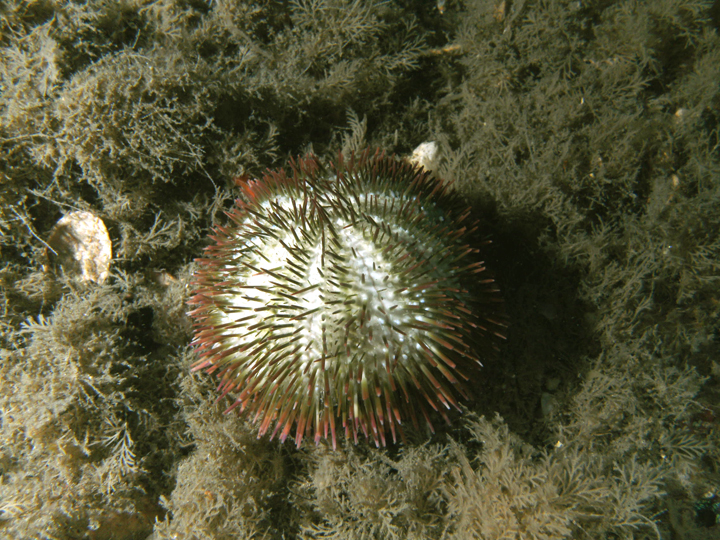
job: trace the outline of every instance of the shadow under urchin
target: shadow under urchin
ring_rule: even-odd
[[[359,432],[379,446],[404,437],[402,424],[424,419],[433,431],[432,416],[438,413],[448,421],[447,410],[459,407],[458,399],[469,399],[466,382],[477,373],[486,352],[505,336],[501,295],[479,257],[477,226],[466,205],[442,182],[423,169],[396,158],[366,150],[345,160],[342,155],[326,168],[312,155],[290,163],[289,170],[269,171],[262,179],[245,182],[226,227],[216,227],[195,275],[190,303],[195,326],[194,345],[201,359],[192,368],[218,374],[220,398],[229,394],[236,399],[226,412],[238,407],[258,426],[258,437],[269,432],[284,441],[292,431],[298,448],[304,436],[331,440],[334,449],[340,431],[357,443]]]

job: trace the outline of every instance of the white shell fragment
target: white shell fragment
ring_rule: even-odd
[[[54,253],[48,253],[55,261],[61,265],[66,273],[77,275],[81,281],[86,282],[90,281],[100,284],[104,282],[108,276],[110,262],[112,258],[112,248],[110,239],[104,223],[101,219],[89,212],[83,211],[77,211],[66,215],[57,222],[50,234],[47,243]]]
[[[438,156],[438,148],[436,143],[432,141],[422,143],[417,147],[415,149],[409,159],[409,162],[415,165],[423,168],[430,172],[436,172]]]

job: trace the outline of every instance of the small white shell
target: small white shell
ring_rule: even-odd
[[[438,149],[437,144],[433,141],[421,143],[418,147],[416,147],[408,161],[415,165],[423,168],[430,172],[436,172],[438,157]]]
[[[80,280],[84,282],[92,281],[101,284],[108,278],[110,262],[112,258],[112,245],[106,227],[102,220],[89,212],[83,211],[77,211],[66,215],[58,221],[51,232],[47,242],[48,246],[53,250],[56,260],[63,268],[66,273],[78,275]]]

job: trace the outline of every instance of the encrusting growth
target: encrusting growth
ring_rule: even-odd
[[[472,244],[477,225],[458,197],[448,191],[447,185],[420,168],[381,153],[366,150],[346,160],[342,156],[326,170],[313,156],[291,162],[289,171],[270,171],[260,180],[245,182],[227,227],[217,227],[196,274],[191,302],[196,331],[193,343],[201,358],[192,368],[218,374],[221,397],[230,394],[237,398],[228,411],[239,406],[259,427],[259,437],[268,432],[284,441],[293,430],[298,448],[304,436],[329,439],[335,448],[339,429],[357,442],[359,431],[379,446],[403,436],[402,423],[424,417],[432,430],[431,411],[438,411],[447,419],[446,410],[458,406],[458,397],[469,398],[465,383],[481,361],[478,350],[504,336],[499,293]]]

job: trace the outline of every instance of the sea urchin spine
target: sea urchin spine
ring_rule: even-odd
[[[498,315],[499,294],[471,242],[477,225],[459,199],[427,172],[398,159],[366,151],[345,161],[342,156],[327,170],[312,156],[291,163],[290,171],[269,172],[260,180],[243,183],[243,196],[229,214],[229,227],[217,227],[195,278],[191,314],[197,330],[193,341],[201,359],[192,367],[218,373],[220,394],[237,398],[228,411],[239,406],[259,427],[259,437],[268,432],[284,441],[292,430],[298,448],[304,436],[331,439],[334,448],[339,429],[357,442],[359,432],[384,447],[387,435],[403,437],[402,422],[424,417],[432,429],[431,410],[442,413],[458,405],[457,396],[468,398],[464,382],[480,363],[477,345],[502,337],[502,323]]]

